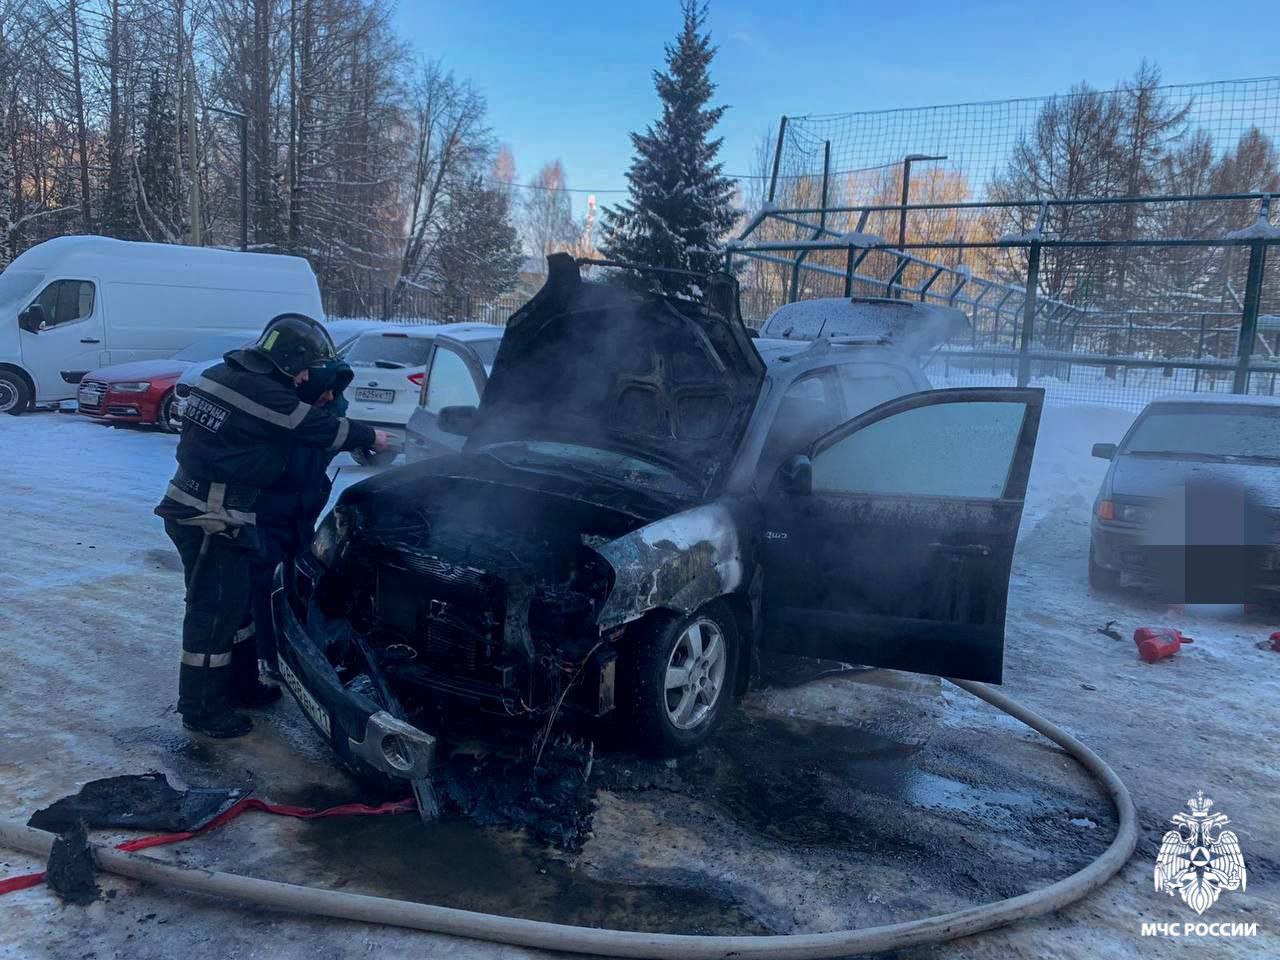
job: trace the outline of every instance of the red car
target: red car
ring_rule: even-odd
[[[214,335],[196,342],[169,358],[135,361],[94,370],[85,375],[78,386],[77,407],[79,413],[101,422],[155,425],[169,432],[177,432],[181,422],[174,417],[174,385],[183,372],[193,364],[206,364],[219,358],[227,352],[244,346],[256,337],[253,333]]]

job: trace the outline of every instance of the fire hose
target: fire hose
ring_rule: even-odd
[[[98,869],[140,881],[260,906],[340,919],[401,927],[524,947],[604,956],[664,960],[710,960],[714,958],[767,958],[771,960],[842,957],[887,951],[952,940],[1058,910],[1097,889],[1125,865],[1137,844],[1136,815],[1129,792],[1116,773],[1092,750],[1051,722],[983,684],[952,679],[956,685],[1010,715],[1062,747],[1102,784],[1118,812],[1118,830],[1107,849],[1084,868],[1046,887],[1011,898],[947,913],[876,927],[820,933],[748,936],[714,936],[663,934],[584,927],[468,911],[421,903],[321,889],[169,864],[144,856],[96,845],[91,848]],[[48,857],[54,837],[12,820],[0,819],[0,843],[34,856]]]

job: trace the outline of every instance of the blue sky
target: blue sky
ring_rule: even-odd
[[[1032,96],[1062,91],[1080,79],[1104,87],[1130,75],[1144,56],[1159,64],[1168,83],[1271,75],[1277,72],[1274,42],[1280,28],[1280,6],[1259,0],[1239,5],[1186,0],[1053,3],[993,2],[758,0],[712,0],[709,28],[720,49],[712,68],[720,102],[731,106],[720,126],[726,172],[746,173],[761,132],[776,129],[779,116]],[[679,29],[679,0],[617,0],[613,2],[400,0],[399,27],[421,55],[442,57],[451,68],[473,80],[487,97],[494,134],[512,147],[521,181],[527,180],[545,161],[562,158],[571,188],[622,189],[631,154],[629,131],[643,128],[658,112],[650,72],[661,63],[662,46]]]

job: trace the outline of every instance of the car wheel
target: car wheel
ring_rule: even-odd
[[[361,449],[351,450],[351,455],[357,464],[363,466],[382,467],[390,465],[397,458],[398,452],[394,450],[376,451],[370,451]]]
[[[16,373],[8,370],[0,370],[0,413],[7,413],[13,415],[21,414],[28,408],[31,398],[28,386],[23,378]]]
[[[642,627],[631,650],[624,650],[619,660],[622,704],[628,740],[640,752],[667,755],[688,751],[701,745],[712,735],[731,705],[738,657],[738,635],[733,615],[721,602],[714,601],[686,618],[660,617]]]
[[[1120,576],[1118,571],[1113,571],[1103,567],[1096,562],[1094,548],[1090,544],[1088,559],[1088,570],[1089,584],[1092,589],[1099,592],[1112,592],[1118,590],[1120,585]]]
[[[176,434],[181,432],[181,422],[175,418],[175,411],[177,400],[174,390],[170,390],[163,398],[159,406],[157,425],[166,432]]]

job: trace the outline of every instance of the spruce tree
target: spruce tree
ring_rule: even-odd
[[[469,320],[470,308],[514,287],[523,257],[516,229],[512,221],[510,194],[504,189],[490,186],[477,174],[453,187],[443,218],[436,253],[442,293],[451,301],[460,305],[466,300]]]
[[[178,214],[180,202],[180,189],[172,146],[177,136],[177,128],[170,91],[158,72],[153,70],[150,85],[147,110],[137,151],[137,171],[141,195],[135,197],[141,221],[148,233],[158,240],[174,240],[181,231],[181,218]]]
[[[697,0],[682,0],[683,28],[674,42],[665,46],[666,72],[654,72],[654,83],[661,102],[661,117],[643,132],[631,134],[635,154],[628,175],[630,200],[606,212],[605,235],[602,250],[609,258],[646,265],[705,272],[716,268],[718,257],[714,250],[734,223],[736,214],[731,202],[735,188],[716,159],[723,139],[709,139],[726,106],[707,106],[716,88],[708,72],[716,50],[704,28],[708,5]],[[670,293],[688,293],[695,284],[690,278],[660,274],[653,277],[630,277],[628,281],[645,286],[658,286]]]

